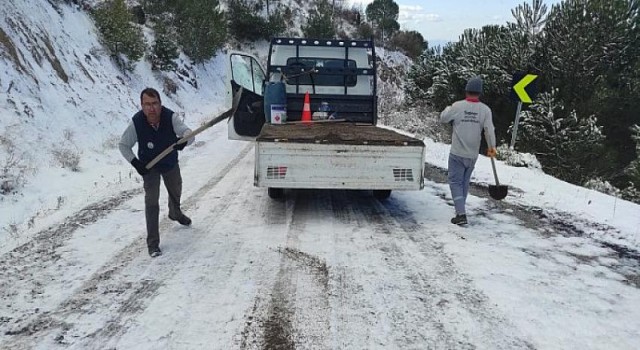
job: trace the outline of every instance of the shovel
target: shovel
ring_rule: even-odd
[[[490,197],[496,200],[500,200],[504,199],[507,195],[508,191],[508,186],[504,185],[500,185],[497,174],[495,164],[494,157],[490,157],[494,176],[496,184],[497,185],[489,185],[489,191]]]
[[[198,134],[223,120],[230,118],[235,112],[238,106],[240,98],[242,94],[243,88],[241,87],[236,93],[233,99],[232,104],[232,108],[224,112],[218,116],[209,121],[197,129],[186,135],[185,135],[173,144],[168,147],[161,153],[149,162],[145,167],[146,169],[150,169],[161,160],[174,150],[174,146],[177,145],[188,142],[188,140]]]

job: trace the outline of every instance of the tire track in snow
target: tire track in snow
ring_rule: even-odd
[[[398,230],[392,223],[388,213],[380,209],[380,203],[367,191],[336,191],[332,197],[334,214],[341,223],[355,227],[350,237],[334,237],[337,241],[336,246],[343,247],[331,274],[335,287],[332,293],[334,304],[334,318],[336,323],[333,327],[334,345],[339,348],[356,349],[364,347],[384,348],[425,349],[434,348],[426,344],[434,344],[432,337],[438,337],[440,344],[455,348],[463,348],[449,331],[445,329],[433,315],[433,310],[427,309],[415,298],[416,290],[408,287],[409,281],[406,259],[411,259],[397,246]],[[364,252],[349,252],[355,248]]]
[[[306,223],[313,216],[313,209],[308,204],[312,202],[310,197],[317,194],[312,191],[297,190],[288,191],[284,208],[275,201],[269,201],[267,205],[274,204],[275,209],[268,211],[267,221],[280,222],[287,212],[291,212],[284,246],[277,249],[281,257],[278,270],[272,287],[266,294],[257,296],[250,314],[245,322],[245,328],[242,332],[241,349],[309,349],[326,348],[329,333],[328,272],[326,263],[317,257],[299,250],[299,235],[305,231]]]
[[[402,201],[392,198],[390,200],[374,205],[372,212],[383,221],[386,226],[393,227],[396,236],[403,236],[416,245],[417,251],[408,245],[393,245],[390,256],[406,271],[413,290],[421,294],[419,298],[430,312],[429,318],[434,321],[435,328],[441,332],[441,336],[428,342],[438,348],[442,346],[469,349],[481,348],[504,349],[534,349],[533,345],[521,337],[518,330],[495,308],[491,306],[489,298],[474,286],[472,278],[460,271],[451,257],[445,253],[442,245],[432,238],[439,232],[421,225],[416,221],[411,212]],[[452,321],[461,317],[472,320],[473,326],[457,326]],[[424,231],[433,233],[425,236]],[[415,262],[410,259],[415,258]]]
[[[417,223],[410,211],[405,208],[403,203],[393,197],[381,203],[373,198],[368,191],[337,191],[331,196],[335,220],[354,227],[353,235],[349,237],[335,237],[339,253],[330,269],[333,316],[332,333],[335,348],[380,347],[384,348],[429,349],[449,348],[464,349],[489,348],[497,349],[532,348],[530,344],[515,335],[518,331],[497,311],[491,307],[487,298],[473,286],[473,281],[458,270],[452,260],[428,233],[434,231]],[[357,247],[364,253],[350,251]]]
[[[79,338],[83,348],[102,348],[126,329],[128,321],[144,310],[149,300],[161,286],[160,281],[170,278],[177,270],[180,262],[189,256],[188,247],[197,246],[199,240],[206,236],[206,232],[192,229],[193,238],[182,252],[163,256],[161,261],[148,259],[146,250],[138,240],[123,249],[88,280],[71,296],[56,309],[41,313],[31,320],[24,320],[25,325],[17,328],[27,330],[18,334],[7,334],[17,336],[6,343],[13,349],[30,348],[30,344],[42,342],[46,336],[57,330],[59,334],[55,338],[59,344],[69,345],[66,335],[71,334],[73,343]],[[213,178],[183,202],[183,208],[188,209],[197,204],[199,197],[215,188],[218,183],[242,161],[253,148],[253,144],[249,144]],[[239,192],[245,179],[239,175],[230,192],[219,199],[214,211],[221,214],[228,209]],[[78,322],[85,318],[92,318],[92,314],[108,315],[109,320],[104,324],[98,320],[93,333],[79,335],[73,332],[80,332],[72,322]],[[168,231],[173,222],[165,218],[161,223],[161,231]],[[141,279],[150,269],[157,269],[153,279]],[[159,269],[154,265],[163,265]],[[87,328],[82,323],[79,327]]]
[[[94,223],[111,213],[131,198],[142,193],[142,188],[123,191],[109,198],[89,205],[72,215],[65,218],[61,224],[55,225],[37,233],[32,240],[4,254],[0,258],[0,300],[13,300],[17,299],[28,300],[28,304],[34,306],[27,309],[8,303],[4,305],[9,308],[9,317],[0,323],[0,334],[15,335],[24,334],[28,335],[41,328],[38,324],[20,327],[16,329],[9,329],[12,319],[22,323],[24,318],[35,317],[40,310],[39,306],[45,297],[45,292],[44,288],[50,281],[64,277],[61,272],[64,267],[65,262],[60,260],[61,256],[56,251],[72,238],[73,233],[78,229]],[[42,324],[49,324],[45,320]]]
[[[270,292],[273,286],[273,283],[267,275],[264,279],[257,278],[255,282],[259,284],[251,309],[245,311],[243,327],[239,334],[240,338],[239,345],[240,349],[263,349],[265,346],[265,323],[269,318],[269,308],[271,297]],[[292,202],[286,200],[287,197],[276,199],[269,198],[265,190],[262,197],[261,204],[256,210],[249,209],[248,217],[259,217],[262,219],[261,224],[268,229],[280,226],[285,226],[288,233],[290,227]],[[279,229],[273,229],[274,241],[278,238]],[[288,343],[288,336],[283,336],[281,342]]]
[[[331,191],[330,206],[337,227],[346,227],[352,229],[346,235],[334,234],[332,243],[335,247],[331,260],[330,277],[331,326],[332,348],[345,349],[382,348],[383,346],[375,341],[372,336],[374,326],[378,320],[376,301],[365,297],[373,281],[367,277],[373,273],[358,260],[360,254],[352,252],[354,248],[363,251],[367,250],[368,241],[365,237],[371,223],[364,219],[352,202],[352,198],[367,193],[368,200],[376,200],[366,191]],[[373,276],[378,281],[384,279],[384,276]],[[371,255],[370,260],[376,260]],[[338,232],[343,231],[338,228]]]
[[[303,349],[308,347],[317,348],[325,348],[321,345],[324,338],[321,333],[328,327],[326,320],[322,320],[322,313],[306,312],[297,306],[301,303],[310,310],[317,308],[312,305],[314,299],[319,299],[321,305],[326,296],[326,265],[317,258],[304,253],[299,250],[299,235],[303,233],[306,227],[306,222],[311,218],[310,197],[314,191],[301,191],[297,190],[291,192],[293,198],[287,198],[287,206],[292,212],[284,248],[280,247],[278,251],[281,256],[279,269],[271,293],[271,297],[269,301],[267,318],[263,324],[263,349]],[[301,327],[309,323],[314,324],[316,328]],[[312,281],[308,281],[304,277],[312,274]],[[300,286],[298,284],[306,281],[307,283]]]

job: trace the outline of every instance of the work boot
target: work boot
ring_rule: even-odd
[[[465,214],[458,214],[453,218],[451,219],[451,223],[454,224],[462,226],[462,225],[466,225],[468,224],[467,219]]]
[[[181,216],[177,218],[169,217],[170,219],[174,221],[178,221],[181,225],[188,226],[190,226],[192,222],[192,221],[190,218],[183,214],[181,214]]]
[[[153,247],[155,248],[150,247],[149,250],[149,255],[153,258],[157,257],[163,254],[159,247]]]

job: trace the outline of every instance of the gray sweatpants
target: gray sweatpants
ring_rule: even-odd
[[[469,188],[470,180],[477,158],[474,159],[470,158],[466,158],[450,154],[448,162],[448,180],[455,208],[456,215],[466,215],[465,206]]]
[[[159,233],[159,198],[160,180],[161,176],[167,190],[168,196],[169,217],[175,219],[179,218],[182,214],[180,207],[180,202],[182,187],[182,180],[179,165],[164,173],[161,173],[156,170],[152,170],[149,174],[143,176],[143,182],[145,193],[145,212],[147,232],[147,244],[149,248],[157,248],[160,242]]]

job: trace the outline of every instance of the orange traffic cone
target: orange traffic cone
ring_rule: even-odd
[[[308,90],[305,94],[301,121],[304,122],[311,122],[311,117],[310,98]]]

